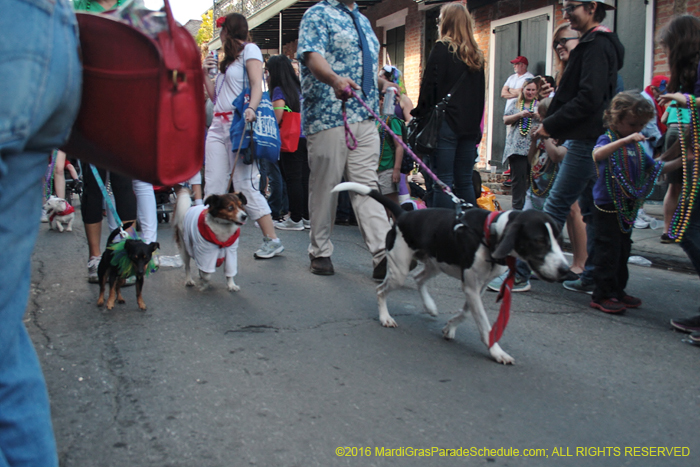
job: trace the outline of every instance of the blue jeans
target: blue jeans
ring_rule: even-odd
[[[79,107],[81,80],[76,23],[72,8],[66,0],[0,0],[0,31],[4,32],[0,46],[0,171],[0,246],[0,275],[3,281],[0,291],[0,467],[58,466],[56,448],[51,422],[48,395],[38,359],[22,319],[28,303],[31,269],[30,260],[38,231],[42,200],[42,179],[51,150],[65,142]]]
[[[455,195],[466,202],[476,206],[476,200],[472,183],[472,175],[473,167],[476,156],[476,138],[458,137],[449,126],[446,121],[443,121],[439,135],[438,148],[430,158],[430,168],[441,181],[451,188]],[[432,196],[428,197],[429,207],[441,207],[453,209],[455,205],[450,196],[444,193],[437,185],[432,183]]]
[[[260,164],[261,182],[260,191],[264,193],[265,184],[269,184],[270,190],[270,195],[268,200],[268,204],[270,208],[273,220],[278,220],[287,214],[289,207],[287,199],[286,185],[283,179],[278,163],[269,161],[264,159],[259,159]]]
[[[594,232],[592,224],[592,214],[595,207],[593,200],[592,189],[597,179],[596,169],[592,157],[592,152],[595,145],[595,140],[572,140],[566,155],[560,166],[558,173],[544,206],[544,211],[551,216],[563,227],[573,204],[577,199],[586,225],[588,260],[581,278],[584,283],[589,284],[593,282],[592,273],[592,262],[594,254],[593,247]]]

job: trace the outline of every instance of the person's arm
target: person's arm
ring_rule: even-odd
[[[419,117],[429,112],[437,102],[438,97],[436,92],[437,86],[437,79],[443,69],[444,64],[448,58],[448,51],[446,46],[438,41],[431,51],[422,77],[417,107],[412,111],[412,115]]]
[[[336,74],[332,69],[330,65],[320,53],[316,52],[306,52],[304,55],[304,62],[307,67],[315,78],[321,82],[332,87],[338,100],[345,97],[345,91],[348,86],[356,90],[361,90],[360,86],[354,82],[350,77],[342,77]]]
[[[604,160],[627,144],[645,141],[646,138],[640,133],[634,133],[632,134],[594,149],[593,154],[593,158],[596,162]]]
[[[557,146],[552,138],[547,138],[543,140],[545,145],[545,150],[548,156],[553,162],[557,163],[562,162],[568,150],[565,146]]]
[[[662,163],[664,164],[662,169],[661,172],[663,174],[674,171],[682,166],[682,157],[681,159],[680,157],[670,161],[664,162]]]
[[[659,97],[659,104],[663,106],[668,104],[674,101],[678,103],[681,107],[687,106],[687,101],[684,94],[680,93],[672,93],[670,94],[665,94]]]
[[[400,183],[400,174],[401,176],[400,170],[402,162],[404,155],[404,149],[398,142],[395,146],[395,163],[393,168],[392,177],[392,183]]]
[[[504,114],[503,120],[506,125],[512,125],[518,122],[522,118],[532,118],[536,115],[528,110],[524,110],[519,112],[508,115],[508,111],[505,116]]]
[[[504,98],[508,99],[515,98],[519,98],[520,94],[521,94],[522,90],[521,88],[510,88],[506,83],[502,89],[501,93],[501,97]]]
[[[400,106],[403,112],[404,117],[407,125],[409,124],[412,118],[411,111],[413,110],[414,106],[410,98],[406,94],[402,94],[399,101]]]
[[[666,108],[661,118],[661,123],[666,124],[668,120],[669,114],[668,108]]]
[[[284,108],[286,105],[286,103],[284,99],[280,99],[273,101],[272,104],[278,125],[280,125],[284,114]]]
[[[257,59],[250,59],[246,61],[246,68],[248,75],[251,89],[251,93],[249,105],[244,114],[245,120],[247,122],[252,122],[256,120],[256,113],[262,97],[262,79],[263,75],[262,68],[262,62]]]
[[[205,89],[209,97],[213,101],[215,98],[215,94],[216,90],[214,81],[208,77],[208,70],[217,66],[216,58],[212,55],[208,55],[204,60],[202,66],[204,73],[204,83]],[[225,75],[224,77],[218,79],[225,79]]]

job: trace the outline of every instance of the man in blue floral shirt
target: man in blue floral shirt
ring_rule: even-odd
[[[323,0],[306,11],[301,22],[297,55],[301,64],[303,101],[302,112],[303,129],[307,137],[310,170],[309,191],[309,206],[311,226],[309,252],[311,260],[311,273],[330,276],[334,272],[331,260],[333,245],[330,239],[337,203],[337,195],[329,193],[344,175],[346,180],[378,189],[377,172],[379,157],[379,136],[370,113],[355,99],[351,98],[346,103],[347,119],[351,130],[357,140],[357,147],[352,150],[347,147],[341,104],[346,88],[351,87],[375,112],[378,107],[378,60],[379,44],[368,19],[359,13],[357,5],[351,0]],[[384,208],[372,198],[351,194],[351,200],[362,235],[373,257],[373,279],[383,281],[386,272],[385,237],[390,228]],[[384,90],[390,83],[381,78],[379,84]]]

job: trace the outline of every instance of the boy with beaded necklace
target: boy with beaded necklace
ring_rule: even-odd
[[[625,293],[625,289],[629,275],[627,264],[631,247],[631,231],[639,209],[652,190],[659,174],[677,169],[681,164],[681,158],[665,163],[656,161],[645,151],[640,143],[646,139],[640,132],[654,116],[654,107],[638,92],[621,92],[614,97],[604,115],[604,121],[608,128],[598,139],[593,151],[598,177],[593,189],[593,196],[596,209],[593,214],[594,238],[594,280],[595,288],[590,306],[607,313],[621,313],[627,309],[641,307],[642,301]]]

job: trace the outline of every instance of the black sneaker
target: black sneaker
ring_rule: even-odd
[[[696,345],[700,345],[700,332],[696,332],[689,335],[689,339],[692,343]]]
[[[700,314],[691,318],[683,319],[672,319],[670,322],[674,328],[684,332],[693,333],[700,332]]]
[[[388,258],[384,257],[377,266],[374,267],[373,272],[372,279],[378,282],[382,282],[386,276],[387,270],[387,259]]]

